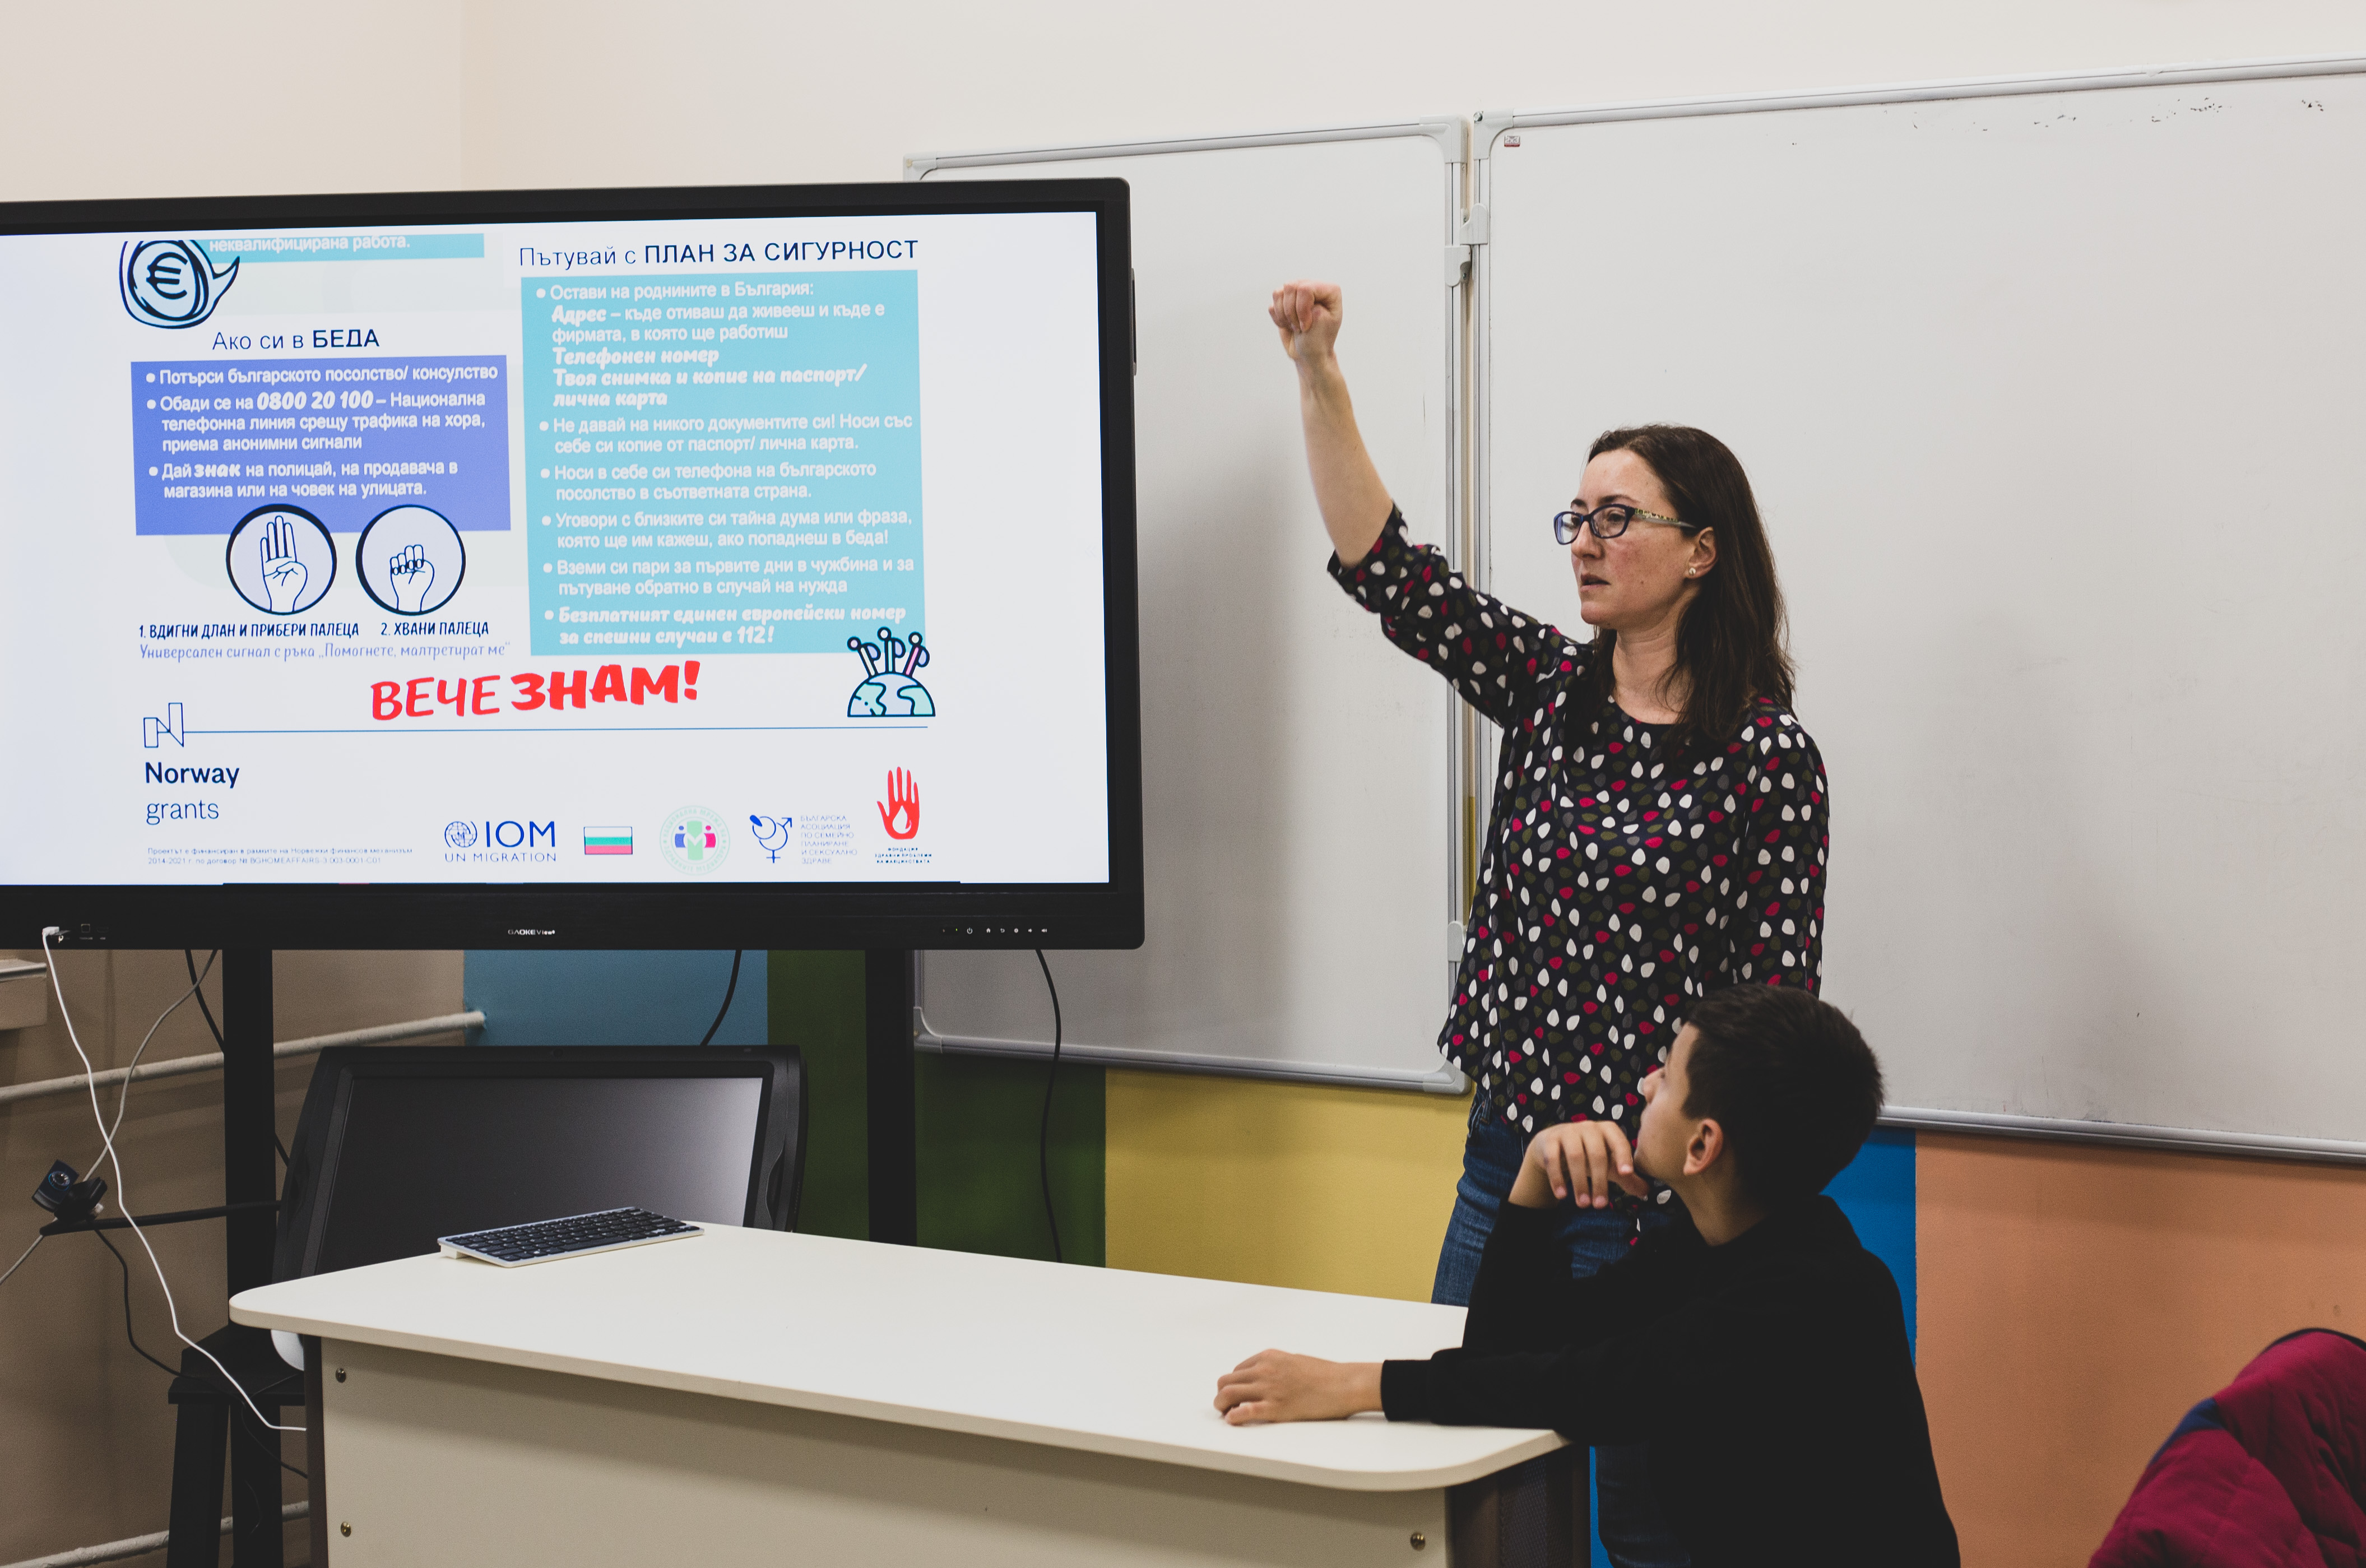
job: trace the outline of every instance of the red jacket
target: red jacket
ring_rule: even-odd
[[[2089,1568],[2366,1568],[2366,1343],[2332,1330],[2307,1329],[2280,1339],[2262,1351],[2229,1386],[2189,1413],[2146,1467],[2133,1495],[2091,1560]]]

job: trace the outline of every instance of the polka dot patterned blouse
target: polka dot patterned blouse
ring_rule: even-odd
[[[1828,840],[1826,774],[1813,743],[1791,715],[1771,703],[1755,704],[1726,740],[1670,758],[1674,727],[1639,723],[1581,687],[1591,649],[1470,587],[1434,547],[1411,544],[1394,512],[1371,554],[1351,570],[1332,559],[1331,571],[1400,648],[1436,669],[1504,732],[1488,836],[1441,1051],[1480,1086],[1475,1112],[1528,1132],[1558,1122],[1606,1118],[1633,1128],[1641,1110],[1639,1081],[1664,1060],[1691,998],[1739,981],[1817,987]]]

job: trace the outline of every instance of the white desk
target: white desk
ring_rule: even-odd
[[[715,1226],[702,1237],[515,1269],[422,1257],[248,1291],[231,1303],[234,1321],[321,1339],[325,1523],[335,1568],[492,1563],[1413,1564],[1448,1560],[1450,1489],[1562,1448],[1554,1433],[1352,1421],[1234,1429],[1211,1409],[1215,1376],[1269,1345],[1353,1360],[1415,1357],[1459,1340],[1460,1309]]]

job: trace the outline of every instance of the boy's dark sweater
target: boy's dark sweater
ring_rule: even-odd
[[[1594,1277],[1572,1280],[1555,1239],[1561,1211],[1504,1204],[1476,1277],[1462,1348],[1383,1366],[1382,1400],[1389,1419],[1557,1429],[1579,1443],[1648,1444],[1651,1479],[1669,1525],[1689,1547],[1696,1568],[1788,1562],[1908,1568],[1960,1563],[1955,1535],[1943,1503],[1896,1283],[1830,1199],[1820,1197],[1777,1211],[1724,1247],[1707,1247],[1687,1216],[1639,1242],[1628,1257]]]

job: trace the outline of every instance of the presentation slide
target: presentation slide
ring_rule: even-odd
[[[1089,884],[1110,879],[1096,218],[1087,211],[0,236],[0,538],[6,544],[0,720],[11,740],[0,881],[45,885],[485,882]]]

